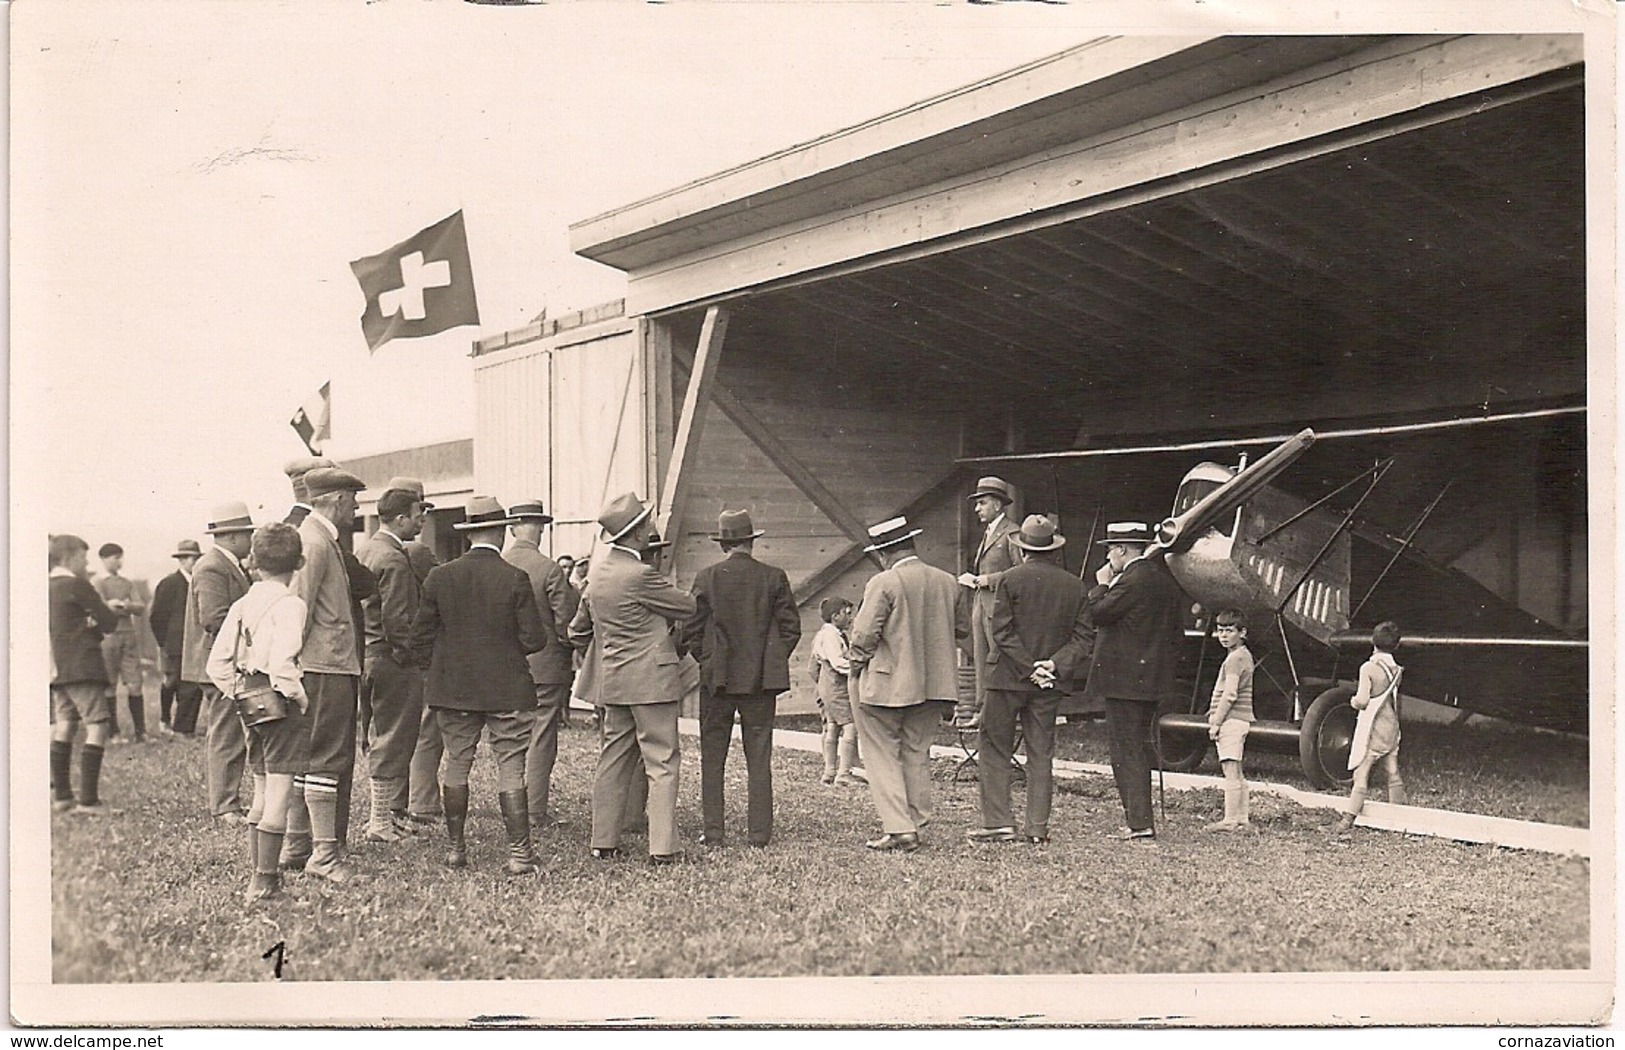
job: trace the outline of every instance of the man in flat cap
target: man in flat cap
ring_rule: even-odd
[[[312,730],[309,767],[303,777],[295,777],[282,860],[283,868],[298,869],[339,884],[350,880],[353,873],[344,861],[339,830],[340,784],[353,776],[356,737],[358,685],[362,668],[351,602],[351,587],[338,538],[353,525],[358,493],[366,484],[354,475],[340,469],[319,467],[302,476],[312,510],[298,526],[305,562],[293,576],[290,591],[305,602],[308,612],[300,659]]]
[[[502,559],[500,549],[506,528],[514,522],[492,496],[475,496],[468,503],[466,521],[453,526],[470,538],[470,549],[460,557],[433,570],[425,584],[412,632],[412,646],[418,662],[428,667],[424,698],[439,722],[445,748],[441,793],[450,846],[446,864],[457,869],[467,865],[465,838],[469,801],[469,778],[482,732],[487,736],[497,767],[498,799],[507,841],[506,871],[512,875],[532,874],[538,869],[532,847],[525,776],[526,754],[536,713],[527,657],[550,644],[527,575]]]
[[[722,511],[712,538],[721,548],[724,558],[699,570],[691,588],[697,611],[685,624],[681,648],[695,655],[701,667],[700,725],[703,844],[721,846],[724,841],[724,769],[737,713],[747,768],[747,831],[749,845],[764,847],[770,842],[773,822],[772,737],[777,695],[789,688],[788,660],[801,635],[801,623],[785,571],[753,558],[754,541],[764,533],[754,528],[749,510]]]
[[[575,691],[586,700],[605,709],[604,730],[593,793],[592,855],[600,860],[617,857],[626,803],[628,767],[641,762],[648,782],[649,851],[651,864],[673,863],[681,859],[675,816],[680,760],[677,721],[683,686],[671,626],[685,622],[697,609],[693,597],[675,587],[642,559],[653,538],[648,509],[635,494],[625,493],[607,504],[598,518],[608,550],[594,564],[569,634],[573,644],[586,650]]]
[[[1014,500],[1014,490],[1009,483],[995,476],[987,476],[979,479],[969,499],[979,522],[985,527],[969,569],[958,577],[959,583],[972,593],[971,653],[976,683],[974,705],[957,704],[955,715],[956,724],[966,727],[979,726],[987,688],[987,673],[992,654],[990,624],[994,589],[1001,574],[1019,564],[1018,550],[1011,539],[1018,529],[1005,513]]]
[[[1060,562],[1065,540],[1048,517],[1030,514],[1012,540],[1021,553],[1022,564],[1003,573],[996,582],[991,620],[992,650],[977,751],[983,758],[978,770],[982,825],[966,832],[971,842],[1009,842],[1017,839],[1011,804],[1011,770],[1018,718],[1023,729],[1027,750],[1027,789],[1025,838],[1033,844],[1046,843],[1053,790],[1052,767],[1056,722],[1062,698],[1070,688],[1078,661],[1088,654],[1092,634],[1086,612],[1087,587]]]
[[[189,736],[195,731],[201,693],[181,680],[181,665],[184,648],[185,607],[192,573],[203,552],[195,539],[180,540],[172,554],[177,564],[176,571],[164,577],[155,587],[149,621],[160,650],[163,681],[160,699],[161,728],[179,735]]]
[[[1097,631],[1093,659],[1084,692],[1085,700],[1104,700],[1113,772],[1127,822],[1120,839],[1154,844],[1155,832],[1151,799],[1152,736],[1158,704],[1175,694],[1179,646],[1183,639],[1182,615],[1187,599],[1159,553],[1146,554],[1153,537],[1151,526],[1141,522],[1114,522],[1107,525],[1105,538],[1097,542],[1106,547],[1108,559],[1097,574],[1097,584],[1090,592],[1086,610]]]
[[[527,753],[525,779],[531,823],[544,826],[552,821],[549,812],[551,773],[556,762],[559,730],[565,713],[574,676],[568,630],[579,603],[579,593],[570,586],[561,567],[539,549],[543,527],[554,521],[538,499],[512,504],[508,512],[515,523],[509,527],[513,538],[502,557],[525,573],[531,585],[549,644],[529,657],[529,668],[536,695],[536,712]]]
[[[420,597],[420,584],[405,552],[405,544],[418,534],[418,501],[411,492],[391,488],[377,500],[378,529],[363,544],[357,557],[376,579],[378,593],[364,601],[365,633],[359,732],[367,735],[371,809],[365,836],[369,841],[396,842],[416,830],[406,824],[407,781],[423,712],[422,679],[411,650],[411,632]]]
[[[250,583],[243,561],[249,556],[254,524],[244,503],[234,502],[215,507],[205,531],[213,540],[211,549],[200,557],[193,571],[184,611],[181,680],[199,688],[205,727],[206,788],[211,815],[225,824],[245,824],[240,793],[243,770],[248,751],[247,735],[232,699],[223,696],[207,677],[206,665],[209,653],[232,604],[247,593]]]
[[[883,835],[865,843],[871,850],[912,852],[920,847],[919,828],[929,821],[933,807],[928,752],[937,721],[927,701],[953,699],[957,694],[957,646],[969,636],[969,598],[949,573],[920,561],[913,540],[922,531],[900,516],[870,527],[868,552],[877,553],[887,568],[869,580],[850,634],[851,697],[871,796],[882,822]]]

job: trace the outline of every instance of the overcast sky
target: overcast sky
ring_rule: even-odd
[[[280,464],[304,451],[287,420],[326,379],[334,387],[333,453],[337,458],[472,436],[471,340],[622,295],[622,274],[570,254],[567,224],[1114,31],[1198,33],[1243,27],[1238,11],[1274,13],[1270,4],[936,4],[928,2],[568,3],[508,8],[421,0],[315,3],[22,0],[11,15],[13,528],[78,532],[94,545],[113,538],[127,547],[130,575],[161,575],[177,538],[199,536],[214,504],[242,498],[261,520],[282,515],[291,497]],[[369,357],[357,320],[365,304],[347,266],[462,208],[483,323],[424,339],[394,341]],[[1361,28],[1334,10],[1338,31]]]

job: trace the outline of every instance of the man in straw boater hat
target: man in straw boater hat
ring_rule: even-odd
[[[181,680],[181,665],[184,648],[185,608],[192,570],[203,554],[197,540],[182,539],[171,556],[176,559],[177,570],[158,581],[148,618],[160,651],[162,678],[160,701],[160,725],[162,730],[189,737],[195,730],[201,696],[199,690]]]
[[[721,847],[725,838],[723,777],[736,714],[739,722],[747,770],[747,832],[749,845],[767,847],[773,827],[772,759],[774,719],[777,695],[789,689],[788,661],[801,636],[800,619],[785,570],[754,559],[754,541],[765,533],[754,528],[749,510],[723,511],[719,515],[717,532],[710,535],[723,551],[724,559],[698,570],[691,587],[697,610],[684,626],[682,648],[695,655],[701,667],[700,725],[703,844]]]
[[[234,502],[216,506],[204,531],[212,538],[212,548],[201,556],[194,567],[184,610],[181,680],[199,687],[205,730],[206,792],[211,816],[229,825],[246,823],[240,792],[243,769],[249,746],[246,733],[233,700],[223,696],[208,678],[206,667],[209,652],[232,604],[246,594],[251,584],[243,564],[250,552],[254,524],[244,503]]]
[[[303,777],[295,776],[281,865],[342,884],[354,876],[343,858],[343,838],[339,813],[349,802],[340,789],[353,778],[361,659],[352,601],[351,581],[339,539],[353,525],[358,494],[366,485],[359,477],[337,468],[317,467],[302,476],[312,510],[297,526],[305,559],[294,575],[289,590],[307,605],[305,637],[300,659],[311,727],[310,761]]]
[[[411,633],[419,602],[421,587],[404,547],[417,535],[421,518],[416,497],[409,491],[389,488],[376,501],[379,528],[362,545],[357,556],[377,581],[377,594],[363,601],[365,642],[358,731],[367,741],[371,808],[365,836],[368,841],[395,842],[417,830],[406,822],[408,777],[424,709],[422,679],[411,650]]]
[[[1097,631],[1092,662],[1084,692],[1085,699],[1104,701],[1113,773],[1127,822],[1118,837],[1129,841],[1154,843],[1155,835],[1151,797],[1151,759],[1155,745],[1153,734],[1158,702],[1174,694],[1179,645],[1183,638],[1182,613],[1187,600],[1158,551],[1147,557],[1146,550],[1153,538],[1151,527],[1141,522],[1108,523],[1105,538],[1096,542],[1106,547],[1108,560],[1097,574],[1097,584],[1090,592],[1086,610]]]
[[[984,706],[991,649],[990,625],[994,589],[1001,574],[1020,563],[1012,538],[1018,529],[1005,513],[1014,500],[1014,490],[1009,483],[995,476],[987,476],[979,479],[969,499],[984,530],[969,569],[957,578],[973,597],[971,614],[971,654],[975,677],[974,704],[956,703],[955,724],[969,728],[979,724]]]
[[[869,580],[849,638],[853,709],[871,797],[881,819],[884,834],[865,843],[869,849],[912,851],[920,847],[919,829],[930,821],[933,806],[928,753],[937,719],[926,701],[951,701],[957,696],[957,646],[969,635],[969,599],[951,574],[920,561],[912,540],[922,531],[900,516],[868,528],[871,543],[864,550],[878,554],[886,568]]]
[[[1017,838],[1011,804],[1011,770],[1018,718],[1024,733],[1027,751],[1027,795],[1024,834],[1028,843],[1046,844],[1053,791],[1052,768],[1056,722],[1062,697],[1070,688],[1077,663],[1088,654],[1092,634],[1086,613],[1087,587],[1062,564],[1061,553],[1066,541],[1051,520],[1043,515],[1029,515],[1011,539],[1020,552],[1021,564],[1003,573],[996,584],[990,622],[992,642],[985,703],[979,735],[979,786],[982,826],[966,832],[972,842],[1011,842]]]
[[[506,871],[513,876],[536,873],[537,861],[532,848],[525,777],[526,756],[536,715],[536,699],[526,656],[557,643],[546,634],[528,576],[501,558],[504,531],[516,521],[491,496],[474,496],[466,507],[466,520],[453,526],[466,534],[471,546],[461,557],[433,569],[425,583],[412,632],[412,646],[418,663],[428,668],[424,700],[434,712],[444,744],[441,793],[450,847],[446,864],[458,869],[467,866],[466,825],[469,808],[469,778],[482,732],[486,733],[497,768],[499,800],[507,847]]]
[[[694,598],[674,586],[643,560],[654,536],[648,509],[633,492],[611,499],[597,519],[609,549],[595,561],[569,634],[574,645],[586,651],[576,686],[577,695],[604,709],[604,726],[593,792],[591,853],[597,859],[617,858],[626,805],[629,768],[641,763],[647,780],[650,863],[663,864],[681,860],[675,813],[680,763],[677,717],[684,688],[670,627],[685,622],[697,610]]]
[[[559,728],[565,716],[574,676],[568,630],[579,603],[579,594],[569,583],[562,568],[539,549],[542,529],[553,521],[539,499],[516,503],[509,508],[513,540],[502,557],[527,574],[549,644],[529,656],[529,668],[537,709],[527,751],[525,778],[532,825],[546,825],[553,822],[549,812],[551,774],[557,758]]]

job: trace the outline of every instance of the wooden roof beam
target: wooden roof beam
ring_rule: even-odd
[[[707,308],[702,326],[664,483],[659,498],[660,512],[656,523],[662,536],[671,536],[671,522],[682,523],[692,473],[692,464],[698,452],[707,408],[710,402],[729,319],[728,309],[718,306]]]

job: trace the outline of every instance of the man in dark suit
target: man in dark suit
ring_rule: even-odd
[[[245,504],[237,502],[217,506],[205,531],[214,539],[212,549],[201,556],[193,571],[185,608],[181,678],[185,682],[199,684],[205,728],[206,785],[211,816],[227,824],[246,824],[240,797],[241,780],[248,747],[247,735],[232,699],[223,696],[207,677],[206,665],[210,649],[232,603],[247,593],[250,583],[242,561],[249,555],[254,525]]]
[[[106,604],[87,577],[88,544],[78,536],[63,533],[49,538],[49,628],[52,656],[50,774],[53,795],[52,812],[72,812],[90,816],[113,815],[114,811],[99,799],[100,771],[113,715],[106,691],[108,678],[101,640],[117,628],[119,614]],[[76,801],[70,782],[72,741],[81,723],[85,726],[85,740],[80,753],[80,792]]]
[[[469,805],[469,778],[482,730],[487,734],[497,766],[500,805],[508,848],[506,871],[514,876],[534,873],[538,868],[531,844],[525,777],[526,754],[536,711],[527,655],[541,650],[549,643],[528,577],[500,557],[504,532],[513,522],[493,497],[475,496],[468,503],[467,520],[453,527],[468,534],[472,546],[463,556],[431,571],[424,585],[412,631],[412,647],[418,664],[428,667],[424,697],[439,723],[445,748],[442,800],[450,843],[447,866],[466,867],[465,829]]]
[[[416,828],[434,825],[442,815],[439,780],[439,768],[444,749],[437,721],[432,710],[423,706],[404,796],[397,795],[397,809],[406,809],[406,825]],[[422,541],[435,505],[426,499],[424,482],[416,478],[396,476],[385,484],[384,495],[396,490],[410,493],[416,502],[412,517],[416,530],[415,537],[406,541],[403,548],[420,588],[439,561],[430,546]],[[415,670],[421,679],[424,669],[419,668]]]
[[[1027,795],[1025,833],[1028,842],[1041,845],[1049,840],[1048,823],[1053,792],[1052,767],[1056,721],[1062,697],[1069,687],[1078,661],[1087,652],[1092,635],[1086,613],[1087,587],[1061,564],[1060,553],[1066,542],[1046,516],[1030,515],[1012,538],[1023,563],[1001,574],[994,591],[986,698],[979,735],[979,788],[983,825],[966,833],[972,842],[1008,842],[1016,839],[1011,803],[1011,772],[1017,719],[1021,722],[1027,746]]]
[[[171,556],[177,560],[177,570],[160,580],[155,590],[148,619],[160,650],[163,679],[160,698],[160,722],[162,730],[189,737],[194,732],[201,693],[181,680],[181,665],[184,646],[185,607],[192,573],[202,553],[197,540],[183,539]]]
[[[683,686],[671,628],[695,614],[694,598],[675,587],[642,559],[652,539],[649,511],[633,493],[625,493],[606,504],[598,519],[608,550],[594,563],[569,635],[573,645],[586,651],[576,683],[576,695],[605,710],[603,736],[593,791],[592,855],[599,860],[617,857],[626,804],[629,767],[641,762],[647,780],[650,863],[665,864],[680,861],[675,813],[680,761],[677,721]]]
[[[994,589],[1001,574],[1019,564],[1017,550],[1011,539],[1018,529],[1006,514],[1014,499],[1014,490],[1009,483],[995,476],[981,477],[970,497],[977,519],[985,527],[969,569],[958,577],[958,582],[971,593],[971,654],[976,686],[973,706],[962,701],[956,704],[955,723],[968,729],[979,725],[987,688],[987,672],[992,648],[990,626]]]
[[[525,572],[530,581],[549,644],[528,659],[536,700],[536,715],[527,753],[526,784],[532,824],[549,824],[550,779],[558,752],[558,733],[568,705],[573,672],[568,630],[579,602],[579,593],[569,585],[563,570],[539,549],[542,529],[554,519],[546,513],[540,500],[513,504],[509,509],[513,540],[504,555],[506,561]]]
[[[754,529],[748,510],[722,511],[717,532],[711,535],[726,557],[698,571],[691,589],[697,610],[685,625],[681,649],[695,655],[701,667],[700,723],[703,844],[721,846],[724,841],[724,770],[736,714],[740,724],[747,771],[748,805],[747,829],[749,845],[764,847],[770,842],[773,820],[771,759],[776,696],[789,688],[788,660],[800,637],[802,627],[785,571],[753,559],[754,541],[764,533]]]
[[[1151,734],[1159,702],[1174,694],[1179,644],[1183,636],[1182,616],[1187,600],[1159,553],[1145,555],[1152,538],[1150,527],[1140,522],[1109,523],[1105,539],[1097,542],[1107,547],[1108,560],[1097,574],[1098,585],[1091,590],[1086,611],[1098,631],[1084,698],[1104,701],[1114,777],[1128,824],[1119,837],[1129,841],[1154,842],[1155,834],[1151,797]]]
[[[407,780],[423,711],[422,678],[411,652],[411,633],[419,602],[420,586],[403,546],[418,533],[414,512],[417,501],[408,491],[386,491],[376,503],[380,526],[363,545],[357,557],[376,579],[378,594],[364,601],[365,653],[361,683],[362,710],[369,716],[358,730],[368,735],[368,762],[371,784],[371,811],[364,837],[369,841],[396,842],[415,830],[405,823]]]

